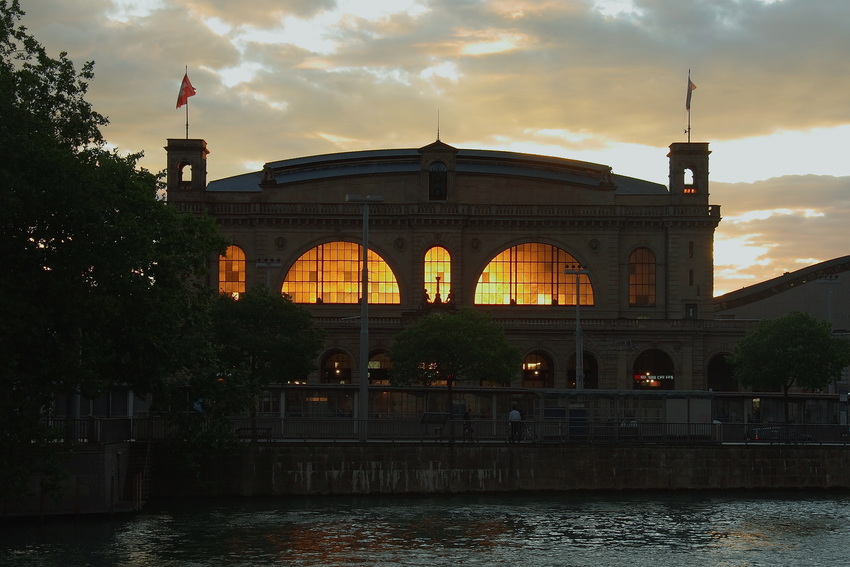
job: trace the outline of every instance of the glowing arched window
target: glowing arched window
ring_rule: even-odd
[[[424,260],[424,290],[428,297],[430,302],[445,302],[449,301],[451,292],[451,259],[448,250],[442,247],[432,247],[426,252]]]
[[[543,243],[528,243],[509,248],[498,255],[486,266],[478,281],[475,294],[475,304],[559,305],[576,305],[577,278],[576,274],[565,274],[565,270],[574,268],[579,264],[574,257],[562,249]],[[578,277],[582,305],[594,305],[594,296],[592,286],[587,275],[581,273]]]
[[[629,306],[634,307],[654,307],[656,303],[656,258],[652,251],[644,247],[633,250],[629,258]]]
[[[244,293],[246,284],[246,259],[244,251],[240,248],[236,246],[228,246],[224,255],[219,257],[219,292],[223,294],[229,294],[238,298],[239,294]]]
[[[282,293],[289,295],[295,303],[321,303],[354,304],[360,302],[362,261],[362,246],[356,243],[336,241],[314,247],[298,258],[287,274],[281,289]],[[369,272],[369,303],[384,304],[400,304],[399,290],[397,280],[388,264],[375,251],[369,250],[368,266]]]

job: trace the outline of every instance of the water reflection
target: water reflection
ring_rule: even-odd
[[[239,500],[162,504],[132,518],[89,520],[33,526],[7,525],[0,534],[0,565],[125,565],[145,567],[156,565],[403,565],[418,566],[465,565],[592,566],[625,564],[629,567],[699,565],[725,567],[846,565],[844,547],[850,533],[850,496],[844,492],[740,495],[692,493],[676,494],[588,494],[457,496],[426,498],[350,498],[336,497]]]

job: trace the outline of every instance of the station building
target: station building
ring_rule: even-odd
[[[508,339],[522,349],[524,360],[512,386],[529,388],[603,390],[720,390],[727,387],[732,373],[724,359],[749,326],[742,320],[716,318],[713,296],[713,234],[722,216],[709,197],[709,148],[707,143],[674,143],[669,146],[669,186],[613,173],[611,166],[532,154],[455,148],[439,140],[420,148],[359,151],[270,161],[259,171],[207,182],[205,169],[210,152],[203,139],[168,139],[167,200],[179,210],[212,215],[231,244],[225,256],[211,259],[210,285],[225,293],[240,293],[259,283],[281,291],[311,311],[317,324],[328,331],[328,340],[311,376],[281,378],[323,385],[359,382],[359,308],[365,219],[368,214],[369,382],[384,385],[391,362],[386,354],[395,334],[429,310],[469,307],[486,311],[505,328]]]

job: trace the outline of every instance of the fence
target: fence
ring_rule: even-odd
[[[520,442],[543,444],[595,443],[660,444],[850,444],[850,429],[841,425],[798,425],[715,423],[672,423],[625,421],[618,423],[606,422],[555,420],[524,421]],[[443,419],[374,419],[367,422],[349,418],[234,418],[230,420],[233,435],[240,441],[261,443],[282,442],[354,442],[360,439],[360,427],[366,427],[366,439],[376,442],[436,442],[501,443],[510,442],[507,422],[503,420],[471,420],[449,419]],[[47,422],[55,441],[101,443],[105,442],[162,440],[170,438],[178,431],[174,422],[159,418],[85,418],[76,420],[54,419]],[[197,426],[204,427],[206,423],[199,415]]]

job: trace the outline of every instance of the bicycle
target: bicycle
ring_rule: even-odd
[[[535,442],[534,425],[523,422],[518,422],[519,430],[517,433],[517,439],[514,441],[512,437],[512,422],[507,422],[505,438],[507,443]]]

